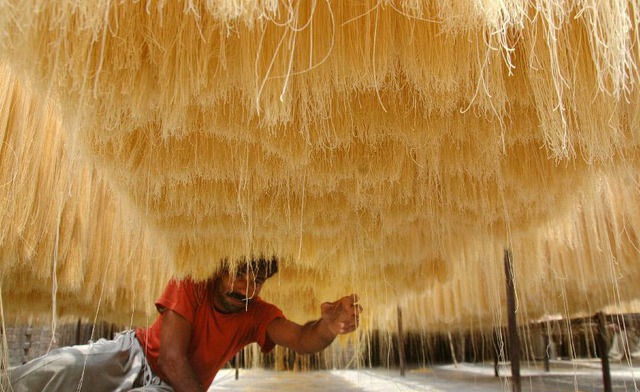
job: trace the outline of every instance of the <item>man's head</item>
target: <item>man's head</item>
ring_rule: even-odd
[[[259,295],[264,282],[278,271],[278,260],[274,257],[269,258],[259,257],[247,261],[243,261],[233,268],[227,265],[216,277],[214,288],[214,304],[217,310],[223,313],[236,313],[245,310],[248,303]]]

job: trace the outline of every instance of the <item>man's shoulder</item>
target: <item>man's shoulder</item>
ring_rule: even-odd
[[[283,313],[278,306],[266,301],[260,297],[256,297],[252,303],[255,314],[276,314],[283,315]]]
[[[264,300],[262,297],[258,296],[253,300],[253,302],[252,303],[257,305],[258,306],[267,306],[276,307],[275,305],[269,302]]]
[[[183,279],[171,279],[160,298],[157,301],[156,305],[165,303],[166,302],[172,302],[184,299],[188,300],[194,304],[198,305],[206,301],[209,297],[208,293],[211,285],[209,281],[196,281],[188,277]]]

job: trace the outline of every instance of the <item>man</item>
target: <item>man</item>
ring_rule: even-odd
[[[121,334],[111,341],[102,339],[90,345],[61,348],[34,360],[10,372],[10,382],[15,392],[34,391],[172,391],[179,392],[206,391],[220,368],[248,343],[257,342],[266,353],[277,344],[290,348],[302,354],[319,352],[328,346],[337,335],[351,332],[356,329],[361,308],[355,295],[344,297],[335,302],[321,305],[321,319],[301,325],[287,320],[278,308],[262,300],[259,295],[265,281],[277,272],[277,260],[260,258],[243,264],[234,273],[227,268],[208,281],[202,282],[172,280],[156,303],[160,315],[152,326]]]

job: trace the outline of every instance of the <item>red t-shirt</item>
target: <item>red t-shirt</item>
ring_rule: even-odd
[[[246,311],[230,314],[224,314],[215,310],[212,295],[213,281],[201,282],[171,280],[163,293],[156,303],[157,308],[171,310],[179,314],[191,323],[192,329],[189,351],[189,361],[199,382],[205,389],[209,387],[218,371],[241,349],[248,344],[256,342],[261,346],[263,352],[269,352],[275,345],[267,335],[267,327],[275,318],[284,317],[282,311],[275,306],[257,298],[250,303]],[[153,371],[162,379],[166,379],[158,365],[160,346],[160,334],[163,316],[162,312],[155,322],[148,328],[137,328],[136,335],[143,347],[147,359]]]

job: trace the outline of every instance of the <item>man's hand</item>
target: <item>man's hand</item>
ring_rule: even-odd
[[[357,328],[362,307],[357,302],[359,298],[355,295],[351,295],[330,303],[322,303],[321,308],[321,319],[308,322],[302,326],[283,318],[276,319],[268,326],[267,333],[274,343],[290,348],[301,354],[309,354],[319,352],[331,344],[337,335],[352,332]]]
[[[355,331],[359,323],[359,316],[362,311],[362,306],[358,304],[358,295],[352,294],[331,303],[323,303],[321,306],[321,311],[322,321],[326,322],[329,329],[334,335],[349,333]]]

